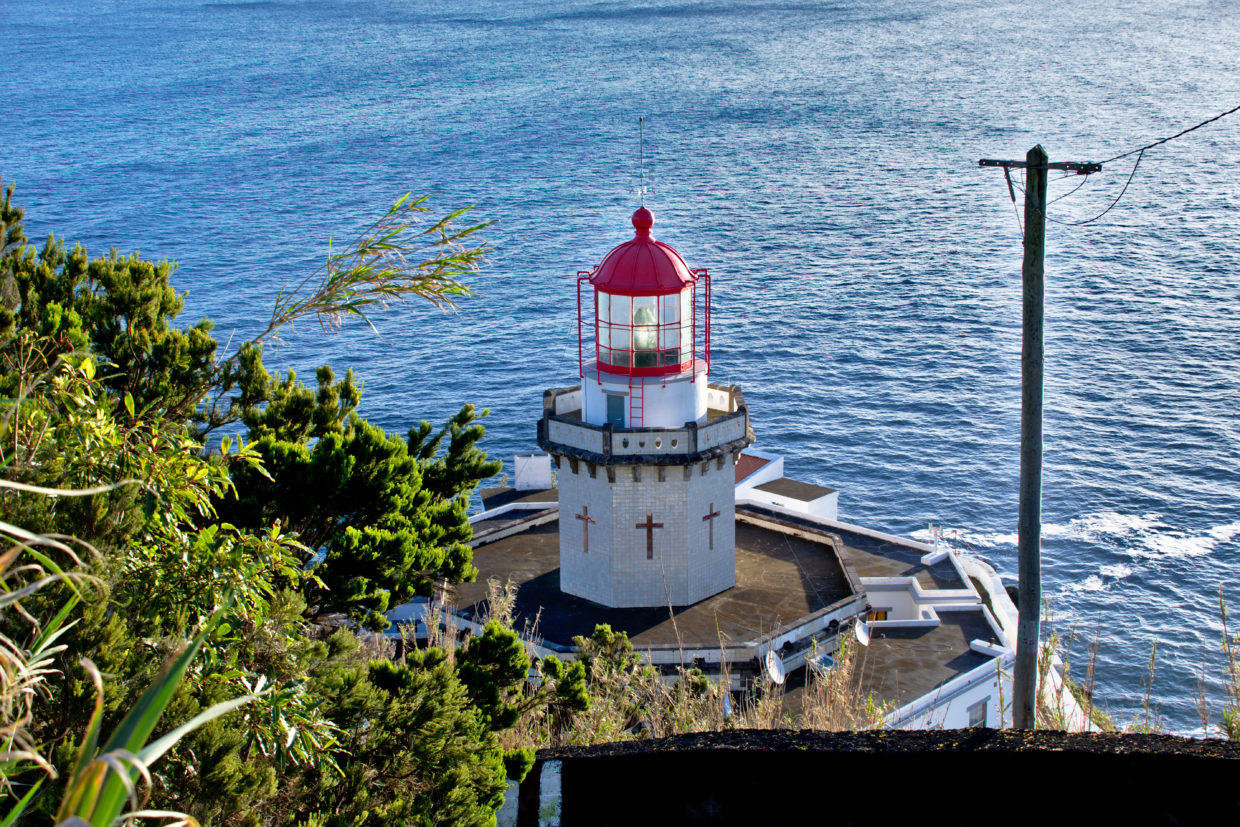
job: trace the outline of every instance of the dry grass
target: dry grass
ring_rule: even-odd
[[[730,674],[708,677],[694,669],[683,669],[673,678],[662,677],[653,669],[640,663],[626,644],[604,653],[583,651],[591,702],[587,710],[559,717],[539,706],[527,710],[513,728],[502,735],[505,748],[583,745],[731,729],[783,729],[837,731],[870,729],[879,726],[890,709],[862,691],[859,645],[848,641],[835,656],[836,666],[824,674],[809,668],[797,701],[783,687],[760,675],[744,693],[729,692]]]

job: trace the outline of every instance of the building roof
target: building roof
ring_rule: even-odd
[[[738,519],[736,529],[736,585],[727,591],[687,607],[666,608],[613,609],[560,592],[558,521],[548,522],[476,547],[473,560],[481,573],[478,582],[455,585],[455,606],[472,619],[485,613],[489,578],[516,586],[514,628],[521,632],[528,623],[538,638],[557,646],[569,646],[574,635],[588,636],[600,622],[627,632],[636,647],[718,648],[722,639],[738,644],[773,634],[815,613],[855,597],[854,586],[829,541],[820,542],[794,536]]]
[[[759,470],[772,460],[764,457],[760,457],[750,454],[742,453],[737,462],[735,468],[735,482],[739,483]]]
[[[782,477],[770,482],[755,486],[755,490],[762,491],[807,503],[836,492],[833,488],[793,480]]]
[[[655,240],[650,233],[654,215],[647,209],[641,206],[632,216],[635,238],[612,249],[590,275],[590,283],[596,288],[607,292],[631,295],[655,295],[677,293],[696,282],[700,272],[690,269],[678,252],[668,244]]]
[[[504,486],[479,490],[479,495],[482,501],[484,511],[492,510],[513,502],[532,503],[556,503],[558,499],[557,491],[553,489],[522,490],[511,487]]]
[[[923,564],[920,559],[926,552],[923,547],[910,541],[903,543],[894,538],[886,539],[857,531],[838,523],[827,526],[816,520],[803,516],[769,510],[760,506],[746,504],[737,506],[737,515],[746,514],[761,519],[820,532],[828,532],[838,537],[842,543],[841,553],[859,577],[913,577],[924,590],[967,589],[955,567],[946,558],[930,566]]]
[[[873,693],[876,698],[902,705],[930,693],[937,687],[995,659],[972,650],[970,644],[973,639],[990,640],[996,635],[978,605],[967,610],[953,611],[939,609],[940,625],[933,627],[874,627],[869,645],[861,650],[861,687],[863,695]]]

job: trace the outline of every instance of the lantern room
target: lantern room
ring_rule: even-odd
[[[593,286],[595,358],[593,365],[600,374],[623,377],[665,376],[683,373],[695,374],[697,340],[697,284],[703,283],[703,361],[709,366],[709,275],[705,269],[691,270],[673,247],[652,237],[653,214],[643,206],[632,215],[635,238],[614,248],[593,271],[578,273],[579,340],[590,326],[582,316],[581,289],[586,281]],[[582,340],[579,349],[583,378],[587,372],[585,362],[586,345]]]

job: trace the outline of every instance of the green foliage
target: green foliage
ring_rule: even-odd
[[[530,661],[516,633],[502,627],[497,621],[490,621],[485,625],[483,634],[471,637],[464,648],[457,653],[457,670],[472,703],[492,730],[509,729],[518,719],[519,705],[508,703],[507,699],[519,694],[528,677]]]
[[[432,437],[430,423],[424,421],[408,433],[408,452],[419,461],[423,474],[423,486],[441,501],[468,496],[480,481],[492,477],[502,469],[500,461],[487,461],[487,455],[476,446],[485,432],[481,423],[475,422],[474,406],[467,404],[451,418],[444,428]],[[447,451],[439,454],[445,435],[448,439]],[[480,416],[488,416],[485,409]]]
[[[458,582],[476,577],[469,545],[468,496],[480,481],[497,473],[501,463],[489,461],[477,445],[484,431],[468,404],[435,435],[427,421],[412,429],[406,442],[358,418],[355,409],[362,397],[351,372],[338,382],[329,368],[319,368],[316,391],[301,385],[291,372],[280,380],[262,370],[259,348],[243,349],[242,362],[247,374],[237,405],[255,449],[264,459],[263,468],[236,469],[233,478],[239,496],[219,502],[223,517],[234,524],[252,528],[278,521],[310,548],[322,550],[323,560],[315,569],[318,580],[307,591],[315,617],[341,613],[370,629],[386,629],[385,611],[418,595],[428,596],[437,578]]]
[[[535,762],[536,754],[534,749],[526,747],[506,750],[503,756],[506,775],[509,780],[519,782],[523,781]]]
[[[1224,700],[1220,726],[1222,732],[1229,740],[1240,741],[1240,653],[1240,636],[1232,636],[1227,624],[1227,611],[1222,583],[1219,589],[1219,605],[1222,628],[1222,643],[1226,672],[1224,676]]]
[[[436,577],[472,577],[466,501],[477,481],[497,470],[475,446],[483,431],[468,405],[435,436],[424,422],[406,439],[389,436],[356,415],[360,386],[321,367],[312,391],[291,375],[274,379],[262,365],[262,341],[298,319],[315,316],[328,325],[387,300],[419,295],[446,304],[466,289],[454,278],[475,268],[483,248],[465,249],[445,219],[405,240],[421,202],[398,204],[371,234],[330,259],[323,279],[280,294],[270,328],[220,362],[208,321],[184,331],[173,325],[182,303],[167,282],[173,268],[114,253],[95,261],[53,239],[39,252],[26,245],[19,211],[7,194],[0,210],[0,406],[0,465],[11,480],[0,493],[0,522],[89,539],[99,551],[88,563],[62,542],[55,548],[69,586],[84,576],[68,566],[89,567],[100,586],[80,606],[76,625],[55,617],[73,590],[55,583],[24,594],[23,610],[45,634],[21,629],[18,615],[0,613],[0,630],[46,681],[13,710],[30,759],[8,752],[9,769],[34,785],[22,809],[50,820],[57,792],[36,777],[60,767],[67,812],[103,824],[123,808],[135,778],[159,805],[191,812],[201,824],[488,823],[504,787],[504,754],[491,728],[507,706],[479,709],[472,698],[487,699],[486,676],[505,681],[500,697],[515,694],[503,664],[474,653],[472,696],[443,650],[425,650],[395,664],[381,646],[316,622],[340,612],[379,628],[387,605],[427,591]],[[204,451],[202,436],[215,427],[241,419],[255,443],[224,438],[217,451]],[[169,751],[155,768],[120,757],[149,741]],[[214,614],[218,623],[196,641],[197,659],[177,654],[186,634]],[[173,730],[180,743],[160,739],[159,710],[168,721],[199,721],[195,731]],[[110,676],[102,688],[75,666],[84,655]],[[47,486],[85,488],[84,497],[32,496]],[[311,479],[331,496],[301,501]],[[313,548],[325,556],[312,572],[305,569]],[[98,747],[98,733],[116,731],[113,741]],[[170,658],[175,670],[160,677],[157,666]],[[44,549],[45,571],[61,572]]]
[[[506,787],[504,753],[478,712],[469,702],[466,691],[442,649],[417,650],[404,664],[380,659],[362,668],[355,666],[319,676],[316,683],[343,729],[342,777],[319,784],[316,797],[307,803],[326,826],[452,823],[463,824],[491,824]]]
[[[142,260],[137,253],[122,257],[116,252],[90,261],[81,246],[68,251],[63,243],[50,237],[40,252],[27,245],[0,257],[0,289],[8,299],[6,324],[0,331],[0,350],[12,359],[19,351],[13,340],[21,330],[55,344],[55,356],[88,350],[109,367],[101,379],[108,391],[119,398],[130,394],[138,409],[154,408],[175,419],[189,417],[213,380],[216,345],[209,321],[204,320],[184,331],[170,325],[184,303],[168,283],[173,267],[166,261],[157,264]]]
[[[239,404],[241,420],[248,429],[251,440],[270,439],[299,444],[331,434],[342,434],[346,420],[361,400],[361,389],[355,385],[353,371],[348,371],[344,379],[337,383],[330,367],[320,367],[316,373],[317,392],[297,382],[295,372],[289,371],[283,380],[278,381],[267,372],[261,361],[262,345],[245,345],[240,352],[241,375]]]
[[[127,802],[137,809],[139,779],[150,779],[149,767],[190,731],[253,700],[253,695],[242,696],[214,706],[158,738],[151,741],[156,726],[207,634],[205,630],[165,666],[157,679],[142,695],[102,747],[98,746],[103,710],[101,701],[97,700],[78,758],[56,817],[57,823],[76,818],[93,827],[110,827],[118,820]],[[97,697],[103,693],[98,671],[91,671],[97,686]],[[87,661],[83,663],[90,671],[94,667]]]

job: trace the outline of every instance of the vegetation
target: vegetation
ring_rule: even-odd
[[[4,732],[4,809],[39,824],[78,816],[102,824],[148,797],[164,811],[184,811],[203,824],[358,824],[430,821],[486,824],[501,797],[506,771],[525,762],[505,758],[481,676],[505,674],[487,660],[504,649],[474,646],[464,675],[433,648],[397,656],[363,632],[384,627],[388,604],[428,592],[434,580],[471,578],[465,499],[478,482],[499,468],[475,447],[483,432],[469,405],[439,430],[421,422],[404,438],[391,437],[356,415],[361,389],[322,367],[314,390],[264,368],[261,345],[286,326],[314,316],[327,328],[384,302],[420,297],[444,306],[466,290],[458,278],[478,267],[486,248],[464,244],[479,227],[452,229],[461,212],[418,226],[425,202],[403,200],[345,251],[331,253],[322,271],[278,297],[269,325],[256,339],[222,358],[206,319],[185,330],[174,326],[182,302],[167,282],[173,267],[115,254],[95,259],[52,238],[39,250],[28,244],[10,186],[0,207],[0,394],[0,461],[7,484],[0,494],[0,519],[10,544],[3,554]],[[208,442],[208,434],[225,425],[242,434]],[[160,727],[161,716],[173,724],[192,720],[197,729]],[[99,747],[99,732],[117,733]]]

